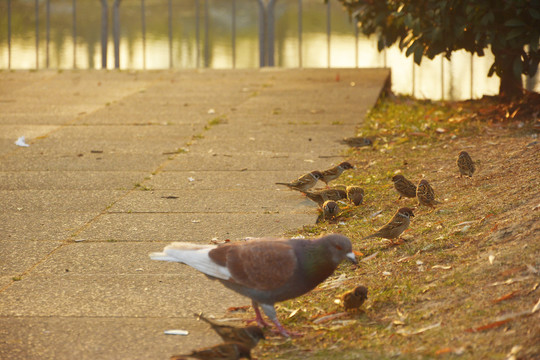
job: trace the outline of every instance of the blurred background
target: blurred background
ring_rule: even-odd
[[[472,56],[465,52],[455,52],[450,61],[439,56],[432,60],[424,59],[420,66],[413,65],[412,57],[406,57],[396,46],[378,53],[375,37],[366,38],[356,30],[356,25],[337,1],[309,0],[107,0],[1,0],[0,5],[0,69],[107,69],[138,70],[212,68],[220,69],[270,67],[297,68],[390,67],[392,71],[392,89],[395,93],[412,95],[418,98],[459,100],[498,94],[499,81],[497,77],[486,77],[494,57],[488,52],[485,57]],[[525,88],[540,91],[538,75],[534,78],[524,78]]]

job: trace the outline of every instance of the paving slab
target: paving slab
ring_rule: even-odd
[[[290,181],[308,171],[324,169],[345,159],[340,138],[353,135],[357,125],[377,99],[390,73],[383,69],[297,69],[201,70],[177,71],[76,71],[0,72],[0,198],[4,205],[0,212],[0,359],[168,359],[171,355],[214,344],[220,340],[192,316],[199,311],[222,318],[238,316],[227,312],[228,307],[247,305],[249,301],[183,264],[151,261],[147,255],[174,241],[191,241],[206,244],[216,240],[241,240],[247,237],[279,236],[315,222],[318,207],[298,193],[274,184],[278,181]],[[165,329],[186,329],[191,333],[186,337],[165,336]],[[23,134],[30,147],[18,147],[13,142]]]
[[[241,239],[248,237],[279,236],[287,231],[306,225],[314,224],[317,217],[317,213],[310,203],[309,208],[300,213],[286,213],[282,215],[278,213],[260,213],[228,212],[226,206],[216,209],[211,212],[175,213],[139,213],[135,212],[117,213],[109,213],[99,216],[74,238],[75,240],[118,241],[154,241],[161,242],[186,241],[208,243],[213,237],[220,240],[231,239]]]
[[[101,171],[97,172],[87,171],[13,171],[9,172],[0,172],[0,190],[102,190],[125,190],[132,189],[136,183],[141,183],[148,176],[148,172],[130,171]]]

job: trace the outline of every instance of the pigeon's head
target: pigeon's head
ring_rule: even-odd
[[[317,171],[312,171],[311,174],[314,178],[318,180],[322,178],[323,176],[321,172],[316,170]]]
[[[350,239],[345,236],[338,234],[332,234],[321,238],[326,244],[327,250],[331,256],[332,260],[337,266],[342,260],[346,259],[356,264],[358,263],[352,249],[352,245]]]
[[[339,164],[340,167],[345,170],[352,169],[354,169],[354,166],[348,162],[343,162]]]
[[[459,153],[459,157],[464,156],[468,156],[469,155],[466,151],[462,151]]]
[[[394,176],[393,175],[392,182],[402,181],[404,178],[404,176],[399,174]]]
[[[428,181],[424,179],[422,179],[419,184],[419,186],[425,186],[429,185]]]

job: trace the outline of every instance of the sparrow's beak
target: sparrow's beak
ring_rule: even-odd
[[[355,254],[352,252],[350,252],[346,254],[347,259],[354,263],[354,264],[358,264],[357,260],[356,259]]]

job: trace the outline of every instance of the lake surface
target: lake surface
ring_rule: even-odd
[[[327,36],[327,5],[321,0],[302,0],[302,36],[299,40],[298,17],[298,0],[280,0],[275,4],[275,66],[288,68],[303,67],[390,67],[392,71],[392,88],[395,93],[412,94],[418,98],[455,99],[478,98],[486,94],[491,95],[498,93],[499,81],[497,77],[488,78],[486,74],[493,61],[492,55],[479,58],[464,52],[456,52],[450,61],[438,57],[431,61],[425,59],[420,66],[413,65],[412,58],[407,58],[396,47],[378,53],[375,38],[356,37],[354,25],[337,2],[330,2],[330,37]],[[194,68],[207,66],[213,68],[259,68],[258,3],[254,0],[235,0],[236,16],[233,47],[233,0],[171,0],[171,41],[169,35],[169,0],[122,0],[120,7],[120,69],[141,69]],[[35,0],[11,0],[11,52],[8,46],[8,0],[0,2],[0,69],[31,69],[42,68],[65,69],[101,69],[101,6],[99,0],[50,0],[50,19],[49,39],[47,43],[46,0],[38,0],[38,35],[36,40]],[[114,69],[114,53],[112,33],[112,11],[109,11],[109,38],[107,52],[107,68]],[[526,82],[530,88],[540,90],[539,81],[533,79]],[[76,8],[76,37],[73,36],[73,3]],[[141,5],[144,1],[145,34],[143,38]],[[205,29],[205,8],[208,14],[207,33]],[[110,8],[114,0],[109,0]]]

